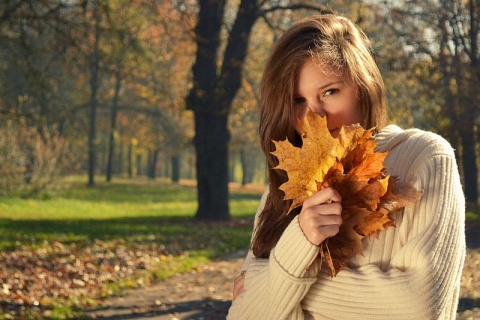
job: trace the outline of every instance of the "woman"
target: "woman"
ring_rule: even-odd
[[[262,198],[256,217],[251,249],[243,265],[241,275],[235,279],[233,302],[228,315],[230,319],[455,319],[465,252],[464,223],[464,198],[453,151],[449,144],[438,135],[415,129],[403,130],[393,125],[385,127],[386,109],[385,89],[380,73],[371,55],[368,39],[352,22],[345,18],[333,15],[321,15],[299,21],[290,28],[277,43],[266,66],[262,82],[262,105],[260,132],[263,150],[268,160],[269,174],[269,187]],[[341,223],[342,199],[336,190],[328,187],[316,193],[306,200],[303,205],[287,215],[290,202],[283,200],[283,192],[277,188],[288,179],[284,171],[272,169],[279,163],[271,153],[275,149],[272,140],[284,140],[286,136],[293,144],[301,144],[296,128],[296,118],[302,119],[309,109],[326,117],[330,134],[335,137],[343,124],[359,123],[366,129],[376,127],[377,152],[390,151],[384,163],[389,174],[398,176],[400,181],[409,182],[424,192],[422,197],[414,206],[392,216],[397,227],[380,232],[378,238],[363,238],[364,254],[354,257],[348,266],[331,279],[327,276],[326,267],[319,269],[319,263],[311,263],[318,258],[319,246],[324,240],[337,234]]]

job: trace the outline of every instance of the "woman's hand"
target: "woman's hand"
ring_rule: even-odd
[[[319,191],[304,201],[302,210],[299,216],[299,223],[302,230],[309,241],[315,245],[319,245],[326,239],[335,236],[339,231],[340,226],[342,223],[341,213],[342,209],[341,202],[341,196],[334,188],[329,187]]]
[[[319,191],[304,201],[302,210],[299,216],[299,223],[302,230],[305,235],[310,242],[315,245],[320,245],[324,240],[337,234],[342,221],[341,214],[342,209],[341,202],[341,195],[334,189],[329,187]],[[233,300],[235,300],[244,290],[244,271],[239,276],[234,279]]]
[[[233,298],[232,300],[235,300],[244,290],[244,284],[245,274],[244,276],[245,271],[244,270],[241,274],[234,279]]]

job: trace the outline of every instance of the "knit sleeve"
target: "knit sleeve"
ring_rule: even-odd
[[[427,159],[412,172],[416,185],[424,189],[424,194],[412,210],[406,210],[397,224],[397,228],[391,228],[378,239],[368,240],[370,246],[377,248],[357,260],[357,266],[339,272],[336,278],[330,279],[322,272],[322,277],[311,288],[304,302],[304,308],[313,314],[319,314],[326,318],[343,319],[454,319],[458,300],[461,275],[465,255],[464,208],[464,199],[457,168],[453,154],[437,154]],[[377,260],[371,256],[390,255]],[[387,254],[389,243],[393,243],[391,250]],[[386,252],[371,253],[382,249]]]
[[[303,310],[300,303],[307,293],[311,285],[317,280],[318,264],[312,263],[318,255],[318,247],[310,243],[303,233],[296,216],[286,229],[276,246],[272,251],[269,259],[254,259],[249,265],[246,274],[244,287],[245,291],[234,301],[230,309],[228,319],[304,319]]]

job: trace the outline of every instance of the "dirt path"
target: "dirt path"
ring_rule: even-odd
[[[118,297],[107,300],[102,308],[86,311],[86,316],[90,319],[100,318],[105,319],[154,319],[165,320],[198,319],[211,320],[224,319],[230,305],[232,286],[232,277],[238,273],[246,252],[238,252],[220,260],[204,265],[191,272],[182,274],[152,286],[129,291],[122,297]],[[467,240],[468,250],[462,280],[461,297],[457,319],[461,320],[480,319],[480,226],[475,226],[467,229]]]
[[[157,319],[164,320],[187,319],[224,319],[231,303],[232,287],[232,277],[238,273],[247,251],[239,251],[224,258],[204,265],[191,272],[181,274],[150,287],[140,288],[130,291],[122,297],[117,297],[107,300],[102,308],[86,311],[87,318],[116,319]]]

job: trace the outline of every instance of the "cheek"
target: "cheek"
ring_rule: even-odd
[[[361,120],[361,114],[360,109],[358,105],[352,105],[337,111],[339,112],[333,112],[326,116],[330,127],[339,127],[342,125],[349,125],[359,123]]]
[[[307,113],[308,109],[306,106],[296,106],[294,110],[294,118],[292,119],[293,123],[293,126],[298,133],[299,131],[299,126],[298,124],[299,120],[303,120],[305,117]]]
[[[308,108],[304,105],[297,105],[299,106],[295,106],[294,109],[295,118],[302,120],[306,115],[308,110]]]
[[[296,125],[297,121],[297,119],[301,120],[306,116],[308,108],[305,106],[296,106],[294,109],[294,119],[291,119],[294,121],[294,125]]]
[[[359,123],[361,122],[362,118],[362,114],[360,104],[358,100],[356,97],[352,97],[345,105],[347,107],[343,110],[342,114],[343,122],[348,125]]]
[[[363,117],[360,104],[357,100],[357,103],[353,106],[351,114],[352,114],[352,118],[351,120],[352,124],[357,123],[361,123]]]

